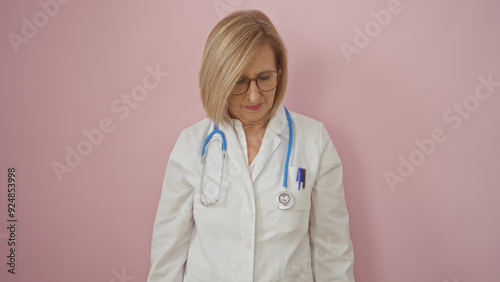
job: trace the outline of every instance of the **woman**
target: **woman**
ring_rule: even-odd
[[[353,281],[353,251],[349,233],[349,224],[342,183],[342,166],[336,151],[323,124],[307,117],[289,111],[281,105],[284,95],[288,76],[286,50],[282,40],[267,16],[258,10],[234,12],[220,21],[210,34],[205,47],[199,76],[201,95],[207,118],[182,132],[171,154],[167,167],[153,233],[150,271],[148,281],[212,281],[216,282],[231,281]]]

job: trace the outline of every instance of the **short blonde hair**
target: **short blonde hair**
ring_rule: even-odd
[[[268,44],[272,49],[274,54],[276,67],[280,73],[273,106],[270,114],[272,115],[283,100],[286,88],[288,76],[287,63],[287,52],[283,41],[268,17],[259,10],[244,10],[231,13],[220,21],[211,32],[206,42],[199,74],[199,81],[202,103],[209,118],[216,123],[230,123],[227,100],[237,80],[257,52],[263,45]]]

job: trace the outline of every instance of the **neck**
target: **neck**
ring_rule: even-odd
[[[266,128],[268,123],[270,119],[269,115],[265,115],[262,119],[252,122],[245,122],[245,123],[240,120],[241,124],[242,122],[242,127],[246,134],[250,133],[255,133],[260,131]],[[229,117],[237,119],[234,115],[229,112]]]
[[[242,124],[242,127],[246,134],[247,133],[253,133],[258,132],[265,129],[266,128],[269,121],[267,118],[266,120],[254,123],[248,123]]]

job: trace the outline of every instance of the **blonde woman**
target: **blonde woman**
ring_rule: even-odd
[[[342,181],[342,167],[339,157],[323,124],[312,119],[288,110],[281,104],[285,93],[288,75],[286,50],[283,42],[269,18],[260,11],[251,10],[234,12],[219,22],[211,32],[206,43],[199,75],[201,99],[207,114],[207,118],[184,130],[181,134],[169,158],[154,226],[151,255],[151,268],[148,281],[234,282],[239,281],[353,281],[353,249],[349,234],[349,220],[345,202]]]

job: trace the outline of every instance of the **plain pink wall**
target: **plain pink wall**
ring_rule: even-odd
[[[211,29],[228,10],[252,8],[263,10],[275,23],[289,48],[290,78],[285,104],[292,110],[320,120],[326,125],[344,163],[346,196],[351,222],[351,236],[354,244],[356,281],[373,282],[462,282],[469,281],[496,282],[500,276],[500,226],[499,222],[500,176],[500,69],[499,2],[494,0],[462,1],[445,0],[437,1],[384,0],[368,1],[283,1],[243,0],[189,1],[4,1],[0,3],[0,41],[2,101],[0,105],[1,142],[0,153],[2,191],[0,197],[0,281],[145,281],[148,271],[152,228],[167,159],[180,130],[205,117],[198,96],[197,75],[204,43]],[[16,275],[8,274],[7,168],[17,167],[16,214]],[[121,95],[139,94],[144,78],[149,79],[147,67],[164,72],[158,78],[146,81],[153,86],[132,107],[121,101]],[[68,166],[66,159],[67,148],[81,151],[88,155]],[[81,131],[95,132],[96,127],[106,131],[92,146]],[[56,162],[72,170],[57,176],[52,167]],[[483,87],[478,77],[494,81],[490,89]],[[402,159],[413,161],[413,170],[400,164]],[[427,154],[414,141],[424,142]],[[385,175],[390,175],[395,182],[390,186]]]

